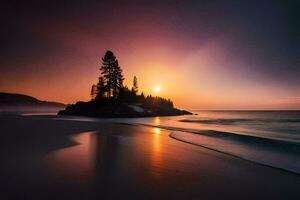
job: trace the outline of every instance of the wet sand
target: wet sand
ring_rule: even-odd
[[[1,199],[300,199],[300,176],[290,173],[260,165],[207,149],[178,141],[169,137],[170,132],[157,128],[107,123],[55,120],[51,117],[27,116],[0,116],[1,148]]]

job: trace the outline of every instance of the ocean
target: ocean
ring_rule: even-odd
[[[300,111],[203,111],[195,110],[196,115],[169,117],[142,118],[122,119],[112,119],[112,121],[131,124],[157,127],[170,130],[170,136],[180,142],[184,142],[204,147],[260,164],[300,174]]]
[[[60,117],[55,117],[52,119],[67,120],[94,121],[122,123],[134,125],[155,127],[165,129],[170,131],[169,136],[179,142],[183,142],[207,148],[226,154],[259,164],[265,165],[294,173],[300,174],[300,111],[209,111],[193,110],[194,115],[167,117],[135,118],[127,118],[99,119],[83,117],[70,117],[66,116]]]

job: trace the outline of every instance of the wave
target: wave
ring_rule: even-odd
[[[183,142],[203,147],[219,152],[233,156],[238,158],[256,163],[278,169],[286,171],[300,175],[300,165],[299,146],[295,148],[296,147],[284,148],[277,148],[266,145],[262,145],[250,143],[246,144],[238,141],[220,140],[202,135],[198,135],[190,133],[184,132],[172,132],[169,136],[174,139]]]
[[[251,142],[270,145],[289,147],[295,147],[299,148],[299,154],[300,152],[300,144],[298,141],[285,139],[279,139],[262,136],[258,136],[241,134],[233,132],[229,132],[212,130],[201,130],[185,128],[169,126],[158,125],[154,125],[141,123],[123,123],[121,124],[136,125],[140,125],[160,128],[175,131],[180,131],[185,132],[202,135],[213,137],[218,137],[218,138],[222,137],[224,139],[236,140],[240,141]]]
[[[182,122],[193,123],[211,124],[230,125],[238,123],[253,123],[257,124],[262,123],[300,123],[300,119],[253,119],[239,118],[237,119],[183,119],[178,121]]]
[[[169,136],[174,139],[183,142],[203,147],[226,154],[263,165],[283,170],[297,174],[300,174],[300,143],[292,141],[279,140],[271,138],[254,136],[238,134],[239,133],[217,131],[213,130],[198,130],[167,126],[138,123],[123,123],[121,124],[134,125],[139,125],[151,127],[155,127],[172,131]]]
[[[121,120],[111,119],[107,120],[99,119],[84,119],[89,121],[94,120],[101,122],[113,122],[113,123],[129,125],[155,127],[172,131],[169,136],[179,141],[203,147],[234,156],[242,159],[280,169],[298,174],[300,174],[300,145],[299,141],[274,138],[270,138],[266,136],[246,135],[234,132],[230,132],[211,130],[203,130],[163,125],[157,125],[149,123],[143,123],[126,119]]]

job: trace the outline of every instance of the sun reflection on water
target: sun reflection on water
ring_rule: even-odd
[[[154,128],[153,130],[155,134],[160,134],[160,129],[158,128]]]
[[[160,124],[160,118],[159,117],[155,117],[155,124],[158,125]]]
[[[153,173],[154,177],[159,177],[160,173],[159,172],[162,165],[163,165],[162,160],[162,143],[161,138],[162,140],[161,130],[158,128],[153,128],[152,131],[153,132],[151,142],[152,143],[151,166],[155,169],[151,171],[156,173]]]

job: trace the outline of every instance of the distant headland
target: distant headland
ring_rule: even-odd
[[[57,102],[43,101],[31,96],[20,94],[12,93],[0,92],[0,113],[31,113],[55,113],[59,110],[65,108],[66,105],[62,103]]]
[[[62,107],[62,108],[66,106],[65,104],[57,102],[43,101],[31,96],[20,94],[12,93],[0,92],[0,107],[7,107],[12,106],[10,107],[23,106],[39,106],[58,107]]]
[[[92,85],[91,90],[91,100],[88,102],[80,102],[67,106],[65,109],[58,112],[59,115],[72,115],[96,117],[142,117],[165,116],[171,116],[193,114],[187,111],[175,108],[173,103],[170,99],[166,99],[161,97],[149,95],[145,96],[143,92],[138,93],[138,81],[135,75],[133,79],[133,85],[131,89],[123,85],[124,79],[121,68],[116,57],[112,51],[107,51],[102,59],[102,65],[100,68],[100,76],[97,84]]]

